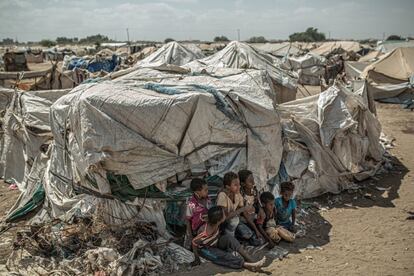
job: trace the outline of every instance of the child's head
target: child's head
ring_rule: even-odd
[[[240,192],[240,183],[239,178],[237,174],[233,172],[229,172],[224,175],[223,183],[224,187],[225,188],[230,192],[235,194]]]
[[[191,180],[190,187],[193,193],[197,195],[200,198],[207,198],[208,194],[208,186],[205,180],[199,178],[195,178]]]
[[[285,201],[287,201],[292,198],[293,193],[294,189],[294,184],[290,182],[282,182],[280,186],[280,193],[282,197]]]
[[[248,189],[252,189],[255,185],[254,181],[253,174],[250,170],[240,170],[238,173],[239,178],[241,186]]]
[[[262,205],[264,209],[266,209],[270,211],[273,210],[274,206],[274,202],[275,198],[273,194],[270,192],[263,192],[260,196],[260,200]]]
[[[208,211],[208,224],[213,225],[219,225],[225,221],[225,217],[224,210],[221,206],[213,206],[215,207],[211,207]]]

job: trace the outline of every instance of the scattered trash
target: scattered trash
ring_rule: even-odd
[[[12,271],[23,275],[44,274],[52,273],[57,270],[66,271],[65,275],[93,274],[106,275],[141,275],[150,273],[161,274],[177,271],[182,265],[191,263],[194,259],[193,254],[182,247],[164,239],[158,235],[156,228],[153,224],[141,221],[133,221],[114,227],[103,223],[98,219],[82,219],[72,224],[68,224],[58,221],[43,225],[31,226],[24,230],[17,232],[16,238],[13,244],[13,251],[7,262],[8,268]]]
[[[311,245],[308,245],[306,248],[306,249],[311,250],[315,249],[315,246]]]
[[[372,199],[372,194],[370,193],[366,193],[365,192],[364,197],[368,199]]]
[[[392,188],[391,187],[385,188],[376,186],[375,188],[379,191],[388,191]]]
[[[305,256],[305,258],[308,262],[309,261],[313,262],[313,257],[311,256]]]
[[[11,185],[10,184],[8,188],[10,189],[8,190],[17,190],[18,188],[17,184],[12,184]]]
[[[289,254],[289,252],[288,250],[278,246],[276,246],[270,250],[269,251],[267,254],[269,256],[276,259],[276,258],[281,260]]]

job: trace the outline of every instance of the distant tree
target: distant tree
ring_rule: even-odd
[[[0,44],[5,45],[9,45],[14,44],[14,40],[11,38],[4,38]]]
[[[214,42],[227,42],[230,40],[225,36],[217,36],[214,38]]]
[[[395,41],[404,40],[401,36],[397,35],[391,35],[385,40],[389,41],[393,40]]]
[[[81,44],[94,44],[98,42],[101,44],[101,43],[110,42],[111,40],[106,36],[99,34],[96,35],[88,36],[85,38],[80,39],[79,42]]]
[[[44,39],[40,41],[39,44],[44,47],[51,47],[56,45],[56,42],[52,40],[46,39]]]
[[[316,28],[310,27],[304,32],[298,32],[290,35],[289,37],[290,41],[310,42],[325,41],[326,39],[325,34],[323,33],[318,32],[318,29]]]
[[[75,42],[73,38],[61,37],[57,37],[56,40],[57,44],[71,44]]]
[[[168,43],[174,41],[176,41],[172,38],[166,38],[164,41],[164,43]]]
[[[263,36],[260,36],[256,37],[251,37],[248,41],[248,42],[253,43],[264,43],[268,42]]]
[[[95,49],[97,50],[101,47],[101,43],[98,41],[97,41],[93,44],[95,45]]]

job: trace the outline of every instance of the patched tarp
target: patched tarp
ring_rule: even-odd
[[[142,60],[138,62],[135,66],[142,67],[154,67],[166,65],[168,64],[180,66],[197,59],[203,58],[204,56],[201,51],[192,51],[191,49],[184,46],[177,42],[173,41],[164,45],[159,49]]]
[[[266,73],[258,70],[253,71],[233,70],[229,73],[222,73],[221,78],[203,75],[189,76],[164,72],[148,68],[143,68],[115,80],[81,85],[52,105],[50,117],[54,140],[44,180],[47,204],[50,216],[63,218],[96,210],[100,206],[105,211],[110,222],[122,223],[123,219],[138,215],[157,223],[160,231],[166,231],[163,215],[165,201],[137,198],[123,202],[114,199],[113,188],[108,178],[108,172],[114,175],[127,177],[129,184],[136,190],[156,185],[164,188],[169,178],[180,178],[181,173],[191,173],[194,167],[203,166],[210,174],[223,175],[226,167],[236,170],[248,167],[255,171],[256,183],[261,190],[267,189],[267,181],[277,175],[282,154],[281,132],[279,118],[273,107],[272,99],[266,96],[266,83],[261,79]]]
[[[5,88],[0,88],[0,173],[0,177],[3,177],[4,167],[4,161],[1,157],[3,155],[4,147],[4,131],[5,133],[4,126],[4,116],[6,112],[6,110],[11,102],[13,97],[14,90]]]
[[[207,72],[209,73],[221,68],[248,69],[265,70],[270,76],[275,86],[275,89],[279,98],[279,103],[290,101],[296,99],[297,78],[296,74],[283,69],[279,65],[275,65],[275,58],[257,50],[247,44],[235,41],[230,43],[223,49],[215,54],[203,59],[196,60],[185,65],[184,67],[188,68],[195,73]]]
[[[44,91],[14,91],[12,99],[7,109],[4,117],[5,145],[3,153],[1,157],[5,164],[4,170],[2,172],[5,179],[14,179],[19,184],[21,184],[29,166],[29,172],[35,157],[40,150],[40,146],[52,137],[49,124],[49,110],[51,105],[56,99],[69,92],[69,90],[46,90]]]
[[[347,76],[351,79],[356,79],[360,78],[361,73],[363,72],[366,67],[370,65],[370,63],[369,62],[365,62],[357,61],[359,62],[349,61],[345,61],[344,66],[345,67],[344,69]]]
[[[379,121],[368,108],[366,99],[341,87],[333,86],[320,94],[277,106],[277,110],[281,117],[282,126],[284,137],[284,153],[283,163],[289,177],[297,187],[295,192],[299,198],[310,198],[328,192],[337,193],[347,188],[355,180],[361,180],[375,174],[381,163],[383,153],[383,149],[379,142],[381,127]],[[277,193],[277,187],[273,191]]]
[[[294,71],[298,74],[298,81],[300,84],[313,85],[319,85],[321,77],[323,77],[325,73],[326,58],[319,56],[315,54],[308,53],[308,54],[298,57],[287,57],[283,59],[283,68]]]

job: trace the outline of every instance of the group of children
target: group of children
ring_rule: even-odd
[[[248,170],[241,170],[238,174],[231,172],[225,173],[223,181],[223,189],[218,193],[215,206],[208,196],[208,185],[204,180],[197,178],[191,181],[192,196],[188,201],[186,210],[187,230],[187,240],[191,242],[191,247],[195,256],[194,265],[198,265],[200,261],[200,255],[216,264],[238,269],[243,267],[252,270],[256,269],[264,265],[265,258],[256,261],[243,249],[242,242],[255,246],[267,244],[270,249],[283,239],[292,243],[295,236],[296,201],[292,197],[295,186],[290,182],[285,182],[280,185],[280,197],[276,198],[269,192],[264,192],[259,195],[255,185],[252,172]]]

